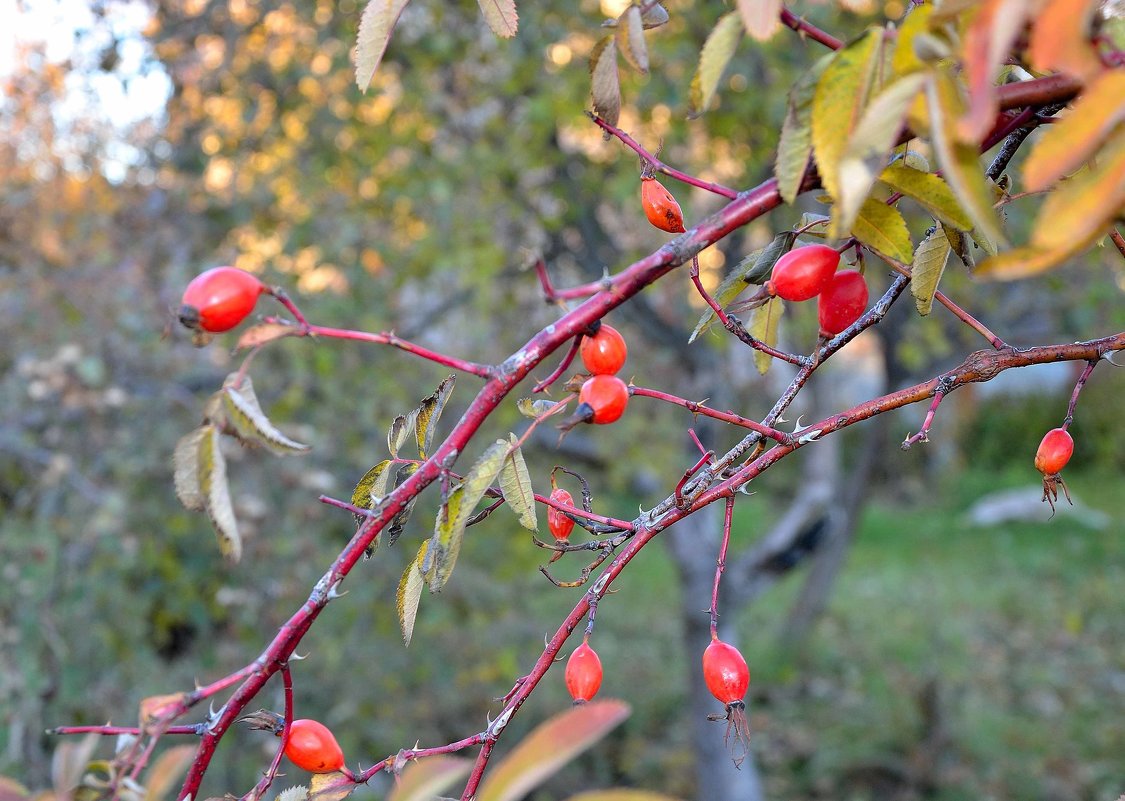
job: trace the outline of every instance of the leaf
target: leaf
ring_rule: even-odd
[[[884,255],[902,263],[909,263],[912,257],[913,245],[904,219],[898,209],[875,198],[869,198],[862,206],[851,230],[853,235],[864,244]]]
[[[649,61],[640,7],[636,5],[629,5],[618,19],[618,24],[616,30],[616,40],[618,49],[630,65],[642,74],[648,74]]]
[[[952,250],[950,243],[939,223],[932,232],[918,245],[913,258],[912,267],[911,291],[914,297],[916,307],[920,315],[925,316],[930,313],[934,296]]]
[[[653,29],[662,26],[668,22],[670,17],[668,11],[659,3],[646,3],[641,15],[642,23],[645,29]]]
[[[528,469],[521,450],[518,445],[518,438],[512,433],[510,439],[512,451],[505,460],[498,480],[502,495],[508,505],[518,517],[521,526],[531,531],[537,531],[536,507],[533,490]]]
[[[1028,52],[1031,64],[1039,72],[1057,70],[1068,73],[1082,80],[1088,79],[1104,69],[1089,39],[1094,14],[1099,3],[1095,0],[1050,0],[1036,13],[1030,37]]]
[[[582,792],[576,795],[568,797],[565,801],[680,801],[678,799],[648,790],[615,788],[613,789],[593,790]]]
[[[297,336],[299,332],[295,326],[284,323],[270,323],[266,322],[255,325],[245,330],[240,336],[235,348],[239,350],[258,347],[284,337]]]
[[[520,413],[529,418],[537,419],[554,408],[558,402],[544,399],[521,398],[517,402],[517,407]]]
[[[818,170],[825,190],[834,198],[840,198],[839,164],[846,151],[852,131],[858,123],[870,95],[878,89],[878,72],[883,60],[883,30],[875,28],[870,30],[861,38],[836,52],[818,82],[814,94],[811,112],[812,143]]]
[[[488,773],[476,797],[476,801],[515,801],[523,797],[579,754],[585,751],[628,717],[631,710],[625,702],[617,700],[595,700],[555,715],[536,728],[516,745],[505,759]]]
[[[481,11],[490,29],[498,36],[502,38],[510,38],[516,35],[518,28],[518,15],[515,0],[478,0]]]
[[[6,776],[0,775],[0,801],[25,801],[29,798],[31,794],[29,790],[14,779]]]
[[[1106,71],[1089,85],[1076,101],[1071,111],[1056,124],[1050,125],[1029,154],[1023,166],[1023,175],[1026,191],[1041,191],[1085,162],[1125,118],[1125,70]]]
[[[208,426],[204,426],[196,429],[178,440],[173,456],[174,483],[176,495],[187,510],[194,511],[202,511],[206,506],[200,485],[199,470],[199,451],[201,440],[207,433]]]
[[[969,237],[956,229],[948,226],[943,226],[944,233],[950,244],[952,252],[956,255],[963,265],[971,270],[974,266],[975,262],[969,240]]]
[[[920,58],[914,46],[916,37],[922,33],[928,33],[931,17],[934,8],[932,4],[913,5],[898,30],[891,62],[893,73],[900,76],[929,69],[928,63]]]
[[[387,439],[388,450],[393,458],[398,458],[399,451],[414,430],[418,415],[420,409],[416,409],[405,415],[399,415],[394,418],[388,430]]]
[[[388,546],[393,545],[401,534],[410,518],[418,497],[414,496],[406,505],[390,522],[387,529]],[[419,467],[418,463],[410,463],[399,468],[396,473],[394,487],[398,487],[416,473]]]
[[[445,404],[451,394],[456,376],[450,375],[440,383],[435,392],[422,401],[417,411],[415,430],[420,459],[426,459],[433,439],[432,427],[439,420]]]
[[[1056,266],[1073,254],[1073,250],[1046,251],[1033,247],[1020,247],[998,254],[981,263],[974,272],[974,276],[989,279],[1006,281],[1031,277],[1047,271]]]
[[[735,299],[749,285],[763,283],[769,276],[777,260],[791,249],[796,236],[792,231],[784,231],[776,236],[769,245],[748,255],[735,266],[712,295],[720,307],[725,307]],[[690,344],[718,318],[712,309],[708,309],[701,317],[689,339]]]
[[[271,451],[278,454],[307,452],[311,447],[288,437],[275,427],[262,410],[254,392],[251,380],[248,376],[243,377],[241,384],[234,386],[233,381],[237,376],[230,376],[222,391],[222,397],[225,414],[241,441],[251,444],[261,444]]]
[[[779,322],[784,310],[784,303],[780,298],[774,297],[761,306],[753,310],[750,319],[748,329],[749,333],[769,346],[773,347],[777,346]],[[754,364],[759,373],[764,375],[772,364],[773,358],[764,352],[754,350]]]
[[[862,203],[868,197],[878,175],[886,166],[901,129],[910,104],[923,90],[925,77],[919,73],[903,77],[888,85],[869,102],[851,134],[846,148],[841,158],[838,170],[840,184],[838,202],[832,213],[832,226],[828,235],[833,238],[850,229]]]
[[[972,222],[944,180],[939,176],[912,168],[901,162],[895,162],[889,166],[879,175],[879,180],[895,191],[901,193],[922,205],[934,218],[949,226],[966,231],[972,228]]]
[[[307,801],[308,797],[308,788],[302,785],[290,787],[280,793],[277,797],[275,801]]]
[[[775,171],[781,196],[786,203],[793,204],[798,194],[812,155],[811,110],[816,86],[821,76],[834,57],[834,52],[821,57],[799,77],[789,92],[785,117],[783,121],[775,164]]]
[[[461,487],[451,495],[448,504],[442,507],[447,516],[443,521],[440,512],[435,538],[435,569],[427,574],[430,591],[437,592],[444,586],[452,572],[458,557],[467,522],[479,502],[498,475],[503,466],[509,445],[506,440],[498,440],[490,445],[464,476]],[[454,495],[460,495],[455,505],[453,499]]]
[[[388,45],[393,28],[409,0],[369,0],[361,17],[357,39],[356,62],[356,82],[359,89],[365,92],[370,84]]]
[[[927,105],[931,119],[931,132],[932,142],[946,181],[973,222],[978,243],[990,253],[995,253],[997,245],[1006,245],[1006,241],[993,208],[993,196],[985,179],[976,148],[958,141],[954,131],[955,123],[962,115],[963,105],[953,78],[947,72],[934,72],[927,87]]]
[[[409,762],[387,796],[385,801],[431,801],[438,794],[469,773],[473,764],[471,760],[445,755],[439,755]]]
[[[1049,194],[1040,208],[1031,236],[1031,245],[1048,250],[1070,250],[1074,252],[1100,236],[1125,207],[1125,126],[1110,139],[1092,167],[1073,176]],[[1074,242],[1084,243],[1075,249]]]
[[[991,129],[999,108],[995,82],[995,78],[1015,41],[1023,29],[1026,17],[1031,10],[1029,0],[983,0],[970,19],[962,39],[962,67],[968,86],[969,101],[967,110],[957,121],[956,136],[962,142],[976,146]]]
[[[388,468],[392,464],[392,460],[386,459],[370,468],[359,481],[353,491],[351,498],[351,505],[370,510],[375,508],[376,504],[385,496],[391,472]],[[363,523],[364,517],[360,515],[355,515],[357,525]]]
[[[51,760],[51,781],[57,801],[65,801],[72,798],[72,791],[81,784],[82,777],[95,751],[100,739],[99,734],[91,733],[79,740],[60,743],[54,750]]]
[[[162,753],[155,761],[148,773],[145,788],[144,801],[161,801],[178,781],[179,777],[184,774],[195,758],[197,747],[192,745],[182,745],[173,747]]]
[[[689,99],[689,116],[694,117],[703,113],[714,97],[723,74],[745,32],[738,12],[729,12],[721,17],[708,36],[701,51],[699,64],[691,83]]]
[[[616,125],[619,119],[621,107],[621,95],[616,56],[616,45],[613,36],[605,36],[597,43],[592,51],[590,63],[591,87],[594,113],[612,125]],[[610,135],[606,132],[606,139]]]
[[[439,570],[444,572],[447,579],[458,557],[465,529],[457,530],[455,526],[464,497],[463,487],[459,486],[449,492],[439,509],[435,522],[435,527],[422,568],[424,576],[432,592],[437,592],[444,583],[439,586]]]
[[[206,425],[207,431],[201,439],[198,456],[200,488],[204,501],[205,508],[215,530],[221,553],[232,562],[239,562],[241,555],[241,541],[227,482],[225,460],[220,451],[220,434],[213,425]]]
[[[761,42],[769,40],[781,28],[780,15],[782,5],[781,0],[736,0],[736,6],[747,33],[755,40]]]
[[[430,540],[424,540],[421,545],[417,554],[406,567],[400,580],[396,594],[396,608],[405,644],[409,646],[412,636],[415,621],[425,580],[421,567],[422,563],[425,559]]]
[[[313,774],[310,784],[309,801],[341,801],[346,798],[360,786],[356,783],[346,779],[342,772],[337,771],[333,772]]]

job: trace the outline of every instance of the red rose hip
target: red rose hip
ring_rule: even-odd
[[[737,648],[718,639],[713,639],[704,652],[702,660],[704,676],[707,687],[718,700],[727,705],[743,702],[750,680],[747,663]]]
[[[1037,470],[1047,476],[1059,473],[1069,461],[1073,453],[1074,445],[1073,439],[1067,430],[1063,428],[1055,428],[1046,433],[1037,449],[1034,463]]]
[[[629,396],[628,386],[618,377],[609,375],[595,375],[583,383],[579,393],[580,413],[584,404],[588,408],[589,421],[598,424],[607,424],[618,420],[622,415],[628,402]]]
[[[583,364],[590,373],[611,375],[619,372],[627,357],[627,346],[623,337],[616,329],[606,324],[602,324],[594,335],[583,338],[579,351]]]
[[[575,525],[575,521],[564,513],[552,507],[548,507],[547,514],[547,521],[550,532],[557,541],[567,541]],[[549,498],[553,501],[573,506],[573,497],[566,489],[556,488],[551,493]]]
[[[592,647],[588,644],[588,639],[584,639],[583,643],[573,651],[568,660],[565,670],[565,681],[567,688],[576,704],[583,703],[592,699],[598,691],[602,682],[603,672],[600,659]]]
[[[285,749],[285,755],[298,767],[313,773],[327,773],[336,771],[343,767],[344,759],[342,751],[330,730],[325,726],[317,721],[309,719],[298,719],[291,723]]]
[[[642,176],[641,181],[641,196],[642,206],[647,218],[652,225],[667,232],[674,233],[684,232],[683,214],[679,204],[668,190],[654,178]]]
[[[180,321],[187,327],[214,333],[230,330],[243,321],[253,311],[259,296],[267,289],[256,276],[236,268],[226,266],[209,269],[194,278],[185,289],[179,314]]]
[[[855,270],[847,269],[835,273],[829,284],[820,294],[818,300],[818,312],[821,335],[827,337],[836,335],[848,328],[864,313],[868,299],[868,290],[862,274]]]
[[[782,256],[774,266],[771,279],[766,283],[766,288],[770,295],[775,295],[789,301],[803,301],[812,298],[827,288],[839,264],[840,254],[831,247],[817,244],[800,247],[790,251]]]

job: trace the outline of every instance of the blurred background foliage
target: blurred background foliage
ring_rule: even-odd
[[[173,496],[169,459],[176,438],[198,424],[203,402],[237,363],[226,339],[198,351],[171,321],[183,285],[204,266],[232,262],[289,289],[314,322],[396,333],[476,361],[499,361],[554,317],[527,265],[541,253],[557,286],[592,280],[649,252],[664,240],[639,214],[637,159],[586,121],[588,52],[620,3],[522,4],[519,36],[500,42],[485,27],[474,4],[416,1],[407,7],[371,91],[355,91],[349,59],[360,9],[354,0],[157,0],[123,3],[97,2],[63,61],[34,44],[22,46],[0,102],[0,405],[0,773],[44,786],[53,742],[41,733],[49,725],[133,721],[139,699],[208,680],[247,663],[298,605],[352,531],[350,516],[315,503],[319,492],[345,498],[362,472],[384,456],[384,427],[437,385],[447,371],[389,349],[284,340],[257,357],[252,372],[263,405],[284,430],[315,446],[310,456],[284,459],[233,449],[230,469],[247,550],[239,566],[222,562],[205,518],[185,512]],[[1125,679],[1123,519],[1113,500],[1125,474],[1120,405],[1125,379],[1107,366],[1096,371],[1078,407],[1072,488],[1082,501],[1111,513],[1111,527],[1095,533],[1069,517],[983,529],[964,524],[963,509],[992,489],[1036,484],[1030,460],[1041,433],[1063,418],[1070,377],[1046,373],[1006,393],[975,387],[951,397],[929,444],[903,454],[891,444],[875,471],[858,544],[823,623],[799,652],[775,638],[800,583],[791,578],[736,620],[755,679],[752,712],[758,760],[770,798],[1113,798],[1121,792]],[[456,576],[439,597],[425,597],[410,650],[402,648],[392,606],[398,577],[413,548],[384,548],[359,570],[302,644],[310,658],[294,666],[298,713],[331,723],[351,761],[369,762],[419,741],[432,746],[468,735],[527,667],[579,590],[552,590],[536,569],[544,555],[502,514],[469,536]],[[541,797],[612,784],[652,787],[686,798],[695,793],[690,715],[685,686],[699,656],[683,651],[677,605],[704,609],[707,598],[681,598],[671,555],[650,548],[599,611],[597,645],[608,673],[603,694],[628,698],[636,711],[625,727],[550,784]],[[670,1],[671,23],[651,35],[652,75],[623,74],[623,128],[670,163],[706,179],[744,188],[768,177],[788,85],[819,53],[816,45],[782,34],[764,47],[743,43],[713,110],[699,121],[685,120],[687,89],[701,43],[723,9]],[[628,370],[639,384],[721,397],[751,417],[767,411],[773,382],[754,375],[749,354],[714,335],[692,346],[710,355],[686,361],[686,339],[700,311],[685,274],[675,274],[611,318],[631,341]],[[945,287],[1016,345],[1094,337],[1125,327],[1122,260],[1098,247],[1086,258],[1034,283],[990,286],[949,274]],[[549,435],[526,449],[538,490],[557,462],[581,471],[595,483],[597,510],[623,518],[667,495],[685,463],[687,415],[651,404],[595,437],[575,432],[559,450]],[[879,379],[879,353],[890,352],[909,374],[931,374],[981,345],[939,310],[924,320],[901,308],[882,343],[871,337],[819,392],[835,399]],[[241,731],[226,739],[206,784],[212,795],[251,786],[272,745]],[[762,480],[755,498],[738,506],[737,549],[781,513],[800,474],[788,462]],[[134,81],[163,74],[171,87],[166,104],[123,121],[102,105],[98,81]],[[798,218],[802,209],[780,209],[701,258],[707,282]],[[561,680],[548,681],[510,728],[513,740],[567,701]],[[860,32],[871,19],[813,5],[803,10],[844,38]],[[810,312],[788,313],[784,337],[806,350],[816,333]],[[718,199],[673,185],[690,221],[719,208]],[[432,520],[436,500],[425,495],[403,540],[416,543]],[[475,379],[462,375],[444,420],[447,429],[473,394]],[[523,425],[513,407],[488,424],[496,436]],[[922,409],[895,418],[893,432],[917,430]],[[140,33],[121,33],[116,23],[141,9]],[[871,10],[897,18],[904,4],[890,1]],[[1027,227],[1018,203],[1009,206],[1009,225]],[[845,464],[863,433],[844,436]],[[873,292],[888,280],[872,270]]]

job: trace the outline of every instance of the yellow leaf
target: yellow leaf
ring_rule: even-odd
[[[477,0],[483,15],[491,30],[497,35],[503,38],[509,38],[515,36],[518,28],[518,17],[515,0]]]
[[[900,161],[892,164],[879,176],[879,180],[895,191],[903,194],[922,205],[931,215],[945,224],[966,231],[972,228],[972,222],[944,180],[940,177],[934,174],[914,169]]]
[[[689,104],[691,116],[696,116],[704,112],[714,97],[723,73],[743,36],[744,30],[738,12],[731,12],[721,17],[708,36],[701,51],[699,65],[691,83]]]
[[[916,307],[920,315],[925,316],[930,313],[934,296],[952,250],[950,243],[939,222],[934,229],[919,245],[915,252],[912,264],[911,279],[911,291],[915,300]]]
[[[762,42],[769,40],[781,28],[780,15],[782,4],[781,0],[736,0],[736,6],[748,34],[757,41]]]
[[[813,148],[819,173],[825,190],[834,198],[840,197],[839,165],[846,151],[851,134],[861,117],[870,95],[878,89],[880,71],[883,61],[883,29],[875,28],[868,31],[864,36],[837,52],[819,79],[813,98],[811,119]]]
[[[927,4],[913,6],[903,21],[898,31],[892,56],[892,71],[899,76],[928,69],[928,63],[920,58],[915,50],[914,44],[917,36],[928,31],[930,19],[933,12],[933,4]]]
[[[786,203],[792,204],[797,197],[812,154],[811,113],[814,93],[820,77],[834,57],[834,52],[824,55],[799,77],[789,92],[786,113],[783,123],[776,156],[775,169],[780,194]]]
[[[931,119],[931,138],[945,179],[974,223],[974,231],[981,236],[975,238],[990,253],[995,253],[997,245],[1005,245],[1006,241],[993,208],[993,196],[984,177],[976,147],[959,141],[955,134],[956,121],[963,115],[964,107],[956,83],[951,75],[943,70],[932,74],[927,89],[927,104]]]
[[[309,793],[309,801],[341,801],[347,797],[360,786],[353,781],[346,778],[342,772],[336,771],[334,772],[313,774],[310,784]]]
[[[640,7],[636,5],[630,5],[619,17],[616,29],[616,38],[618,49],[632,67],[642,74],[648,74],[649,62]]]
[[[206,425],[207,431],[201,439],[198,458],[201,493],[204,499],[205,507],[216,534],[221,553],[232,562],[239,562],[241,555],[241,541],[234,513],[226,476],[225,461],[220,449],[220,434],[214,426]]]
[[[510,438],[512,452],[505,461],[498,480],[502,495],[507,504],[518,517],[520,524],[528,530],[537,531],[536,506],[530,475],[516,436],[511,433]]]
[[[452,391],[456,376],[450,375],[440,383],[435,392],[422,401],[417,411],[415,430],[420,459],[426,459],[433,440],[433,426],[439,420],[445,404]]]
[[[425,580],[420,564],[425,558],[426,552],[429,546],[429,540],[424,540],[421,545],[416,558],[411,560],[403,572],[396,594],[396,608],[405,644],[409,646]]]
[[[262,410],[256,397],[251,380],[247,375],[243,377],[237,386],[233,383],[239,377],[234,373],[225,381],[222,393],[222,399],[227,419],[233,427],[239,439],[248,444],[264,446],[273,452],[279,454],[304,452],[310,450],[309,446],[289,438],[276,428]]]
[[[752,311],[748,329],[749,333],[767,345],[776,347],[778,340],[778,333],[779,323],[784,310],[784,302],[779,298],[773,297],[768,302]],[[763,352],[755,350],[754,355],[755,366],[759,373],[764,375],[768,370],[774,358]]]
[[[908,263],[912,257],[912,244],[909,232],[904,219],[896,208],[874,198],[869,198],[862,206],[852,228],[852,233],[859,241],[880,253],[899,262]]]
[[[1059,250],[1071,247],[1074,241],[1089,242],[1098,237],[1125,208],[1125,127],[1112,137],[1089,170],[1078,173],[1048,195],[1041,207],[1032,234],[1031,245],[1048,250]]]
[[[1024,187],[1029,191],[1039,191],[1046,188],[1061,177],[1071,172],[1087,160],[1121,122],[1125,120],[1125,70],[1119,69],[1105,72],[1089,85],[1075,103],[1071,111],[1063,117],[1060,122],[1049,126],[1030,153],[1023,167]]]

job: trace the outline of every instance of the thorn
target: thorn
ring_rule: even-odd
[[[753,496],[757,492],[748,490],[748,484],[744,484],[738,488],[738,492],[747,496]]]
[[[817,441],[823,432],[821,430],[817,430],[803,435],[798,438],[798,443],[802,445]]]
[[[796,434],[803,429],[801,422],[803,415],[799,415],[793,429],[792,433]]]
[[[294,652],[294,653],[289,656],[289,661],[301,661],[306,659],[311,656],[311,651],[310,654],[301,655]]]

